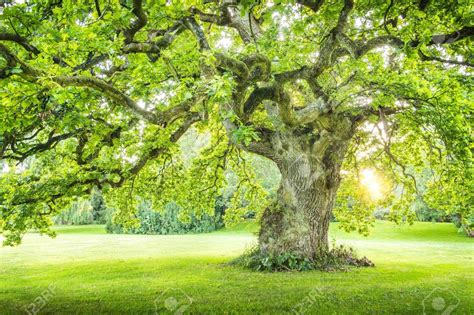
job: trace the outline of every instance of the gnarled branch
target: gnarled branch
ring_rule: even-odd
[[[146,25],[148,21],[147,15],[143,9],[143,1],[141,0],[133,0],[133,6],[132,11],[136,18],[131,24],[130,27],[125,30],[124,33],[126,39],[125,41],[127,44],[132,42],[136,33]]]

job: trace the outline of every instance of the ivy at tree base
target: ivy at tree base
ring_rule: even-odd
[[[285,271],[302,271],[317,270],[329,272],[334,271],[345,271],[352,267],[373,267],[376,265],[366,257],[358,258],[354,251],[351,247],[347,247],[340,245],[327,250],[320,250],[316,257],[304,257],[295,253],[289,252],[278,255],[269,255],[262,252],[258,246],[254,246],[248,250],[244,254],[233,261],[232,264],[245,267],[257,271],[280,272]]]

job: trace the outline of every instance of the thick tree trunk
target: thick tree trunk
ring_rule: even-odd
[[[262,252],[269,255],[277,255],[287,252],[291,252],[307,258],[315,258],[320,251],[328,250],[328,228],[340,179],[339,172],[348,144],[348,139],[331,136],[318,137],[318,141],[308,143],[294,137],[284,137],[280,136],[278,140],[274,145],[279,157],[275,159],[280,170],[282,177],[276,201],[262,215],[259,237],[259,245]]]

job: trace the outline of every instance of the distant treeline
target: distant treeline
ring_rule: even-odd
[[[103,196],[98,190],[94,190],[89,200],[82,200],[74,202],[59,215],[54,218],[55,224],[70,225],[101,224],[105,224],[107,233],[124,234],[160,234],[164,235],[169,234],[204,233],[214,231],[224,226],[223,217],[225,206],[220,202],[216,202],[215,213],[211,214],[204,213],[200,215],[194,214],[184,214],[180,212],[180,207],[173,203],[169,203],[160,211],[153,209],[151,203],[145,200],[139,203],[135,216],[138,221],[138,225],[126,226],[122,224],[114,222],[114,215],[115,209],[106,206]]]

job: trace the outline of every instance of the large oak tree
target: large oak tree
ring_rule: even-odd
[[[273,255],[290,252],[312,258],[328,246],[328,227],[340,181],[343,161],[364,142],[375,137],[360,137],[370,124],[380,129],[379,143],[385,156],[408,178],[413,177],[397,153],[414,154],[422,143],[437,156],[430,164],[451,165],[448,178],[469,179],[472,156],[472,97],[473,37],[472,10],[469,1],[391,0],[332,0],[257,1],[243,0],[166,1],[118,0],[73,1],[65,0],[26,0],[24,4],[5,3],[0,18],[0,159],[21,164],[0,179],[1,226],[11,243],[17,242],[30,227],[46,231],[49,220],[71,197],[87,194],[94,186],[114,193],[118,198],[129,199],[128,192],[135,187],[144,194],[148,191],[157,200],[178,199],[192,207],[211,208],[224,180],[224,170],[233,163],[243,177],[249,175],[239,153],[245,150],[272,160],[281,172],[281,183],[276,197],[262,212],[259,245],[261,252]],[[191,129],[210,134],[210,142],[190,166],[177,162],[179,151],[177,142]],[[379,155],[378,150],[365,150],[365,155]],[[392,149],[393,142],[398,142],[398,150]]]

